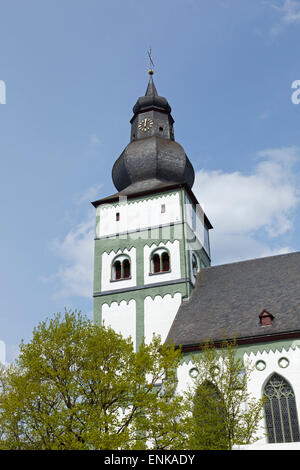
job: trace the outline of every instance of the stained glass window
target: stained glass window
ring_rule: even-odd
[[[268,438],[269,443],[291,442],[300,441],[299,425],[298,421],[295,397],[293,389],[285,379],[279,375],[275,373],[270,378],[265,387],[265,393],[267,400],[265,407],[266,422]]]

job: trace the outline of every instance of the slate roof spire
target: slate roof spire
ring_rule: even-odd
[[[147,109],[151,109],[155,108],[159,111],[167,112],[169,115],[171,112],[171,108],[166,98],[159,96],[153,78],[153,72],[152,68],[148,72],[150,76],[145,96],[139,97],[136,103],[133,108],[133,112],[135,115],[141,112],[145,112]],[[174,122],[173,118],[170,116],[171,120]]]
[[[130,121],[131,125],[130,143],[126,147],[114,164],[112,171],[113,181],[118,191],[134,192],[140,190],[150,190],[168,184],[186,183],[191,189],[194,181],[194,169],[181,145],[175,141],[173,125],[174,120],[171,114],[171,108],[166,98],[159,96],[153,78],[153,69],[150,67],[148,85],[144,96],[139,97],[133,108],[134,115]]]
[[[158,96],[158,93],[155,86],[153,79],[153,73],[154,73],[152,69],[151,68],[148,72],[150,76],[147,88],[145,95],[146,96]]]

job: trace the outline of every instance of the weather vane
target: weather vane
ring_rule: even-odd
[[[153,75],[154,71],[153,68],[154,70],[154,64],[152,58],[152,47],[150,46],[148,51],[149,61],[149,68],[148,73],[151,75]]]

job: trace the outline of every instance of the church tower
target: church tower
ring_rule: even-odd
[[[109,325],[125,337],[131,336],[137,350],[144,337],[147,342],[151,341],[153,333],[160,334],[163,342],[167,336],[179,307],[182,303],[188,301],[194,288],[197,272],[202,268],[210,265],[209,231],[212,227],[194,195],[191,189],[194,181],[194,169],[180,144],[175,141],[171,108],[166,98],[159,96],[153,80],[153,71],[149,70],[150,77],[145,96],[139,98],[133,108],[130,141],[114,164],[112,171],[112,178],[118,192],[108,197],[92,202],[96,210],[95,250],[94,257],[94,323]]]

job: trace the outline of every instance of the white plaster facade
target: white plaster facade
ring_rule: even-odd
[[[122,300],[119,304],[116,302],[112,302],[111,305],[105,304],[102,307],[102,320],[105,326],[109,326],[113,329],[118,333],[121,333],[124,338],[128,338],[131,337],[134,345],[134,349],[136,349],[136,303],[134,299],[133,299],[128,302]]]
[[[159,196],[134,202],[127,202],[126,198],[116,205],[102,205],[98,206],[96,214],[99,218],[96,228],[96,238],[111,236],[115,234],[124,233],[132,231],[137,231],[161,225],[168,225],[182,220],[180,200],[180,196],[179,192]],[[118,221],[116,216],[118,212]]]
[[[296,341],[292,346],[286,349],[282,348],[278,349],[247,354],[245,353],[243,357],[244,362],[249,364],[253,368],[248,385],[248,389],[251,395],[255,398],[262,398],[265,385],[273,374],[276,373],[280,375],[287,381],[294,391],[299,423],[300,423],[300,350],[299,341]],[[259,438],[254,444],[242,446],[236,446],[234,450],[262,450],[279,449],[283,450],[288,449],[293,450],[300,449],[300,442],[269,444],[265,430],[265,416],[260,423],[260,431],[257,437]],[[177,393],[181,394],[193,387],[194,380],[192,376],[195,369],[194,363],[190,360],[183,363],[178,369],[178,378]]]
[[[153,299],[149,296],[145,298],[144,305],[144,325],[145,339],[146,343],[151,342],[154,333],[161,336],[162,343],[164,342],[181,303],[181,293],[176,293],[173,297],[168,294],[163,297],[157,296]]]

